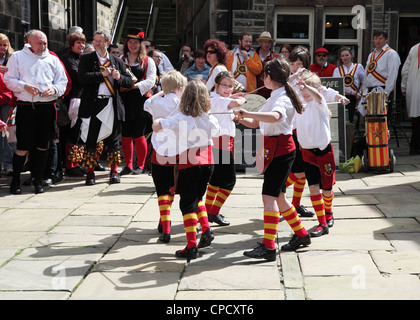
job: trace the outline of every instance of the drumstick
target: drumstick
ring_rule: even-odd
[[[249,92],[246,93],[249,94],[250,94],[260,90],[261,89],[265,88],[267,87],[263,86],[261,87]]]

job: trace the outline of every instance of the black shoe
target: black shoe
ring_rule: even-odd
[[[80,166],[76,166],[69,169],[66,169],[65,174],[66,176],[75,177],[83,177],[85,173]]]
[[[207,232],[202,233],[199,243],[197,247],[199,248],[203,248],[211,245],[211,243],[214,239],[214,234],[212,230],[210,229],[209,229],[205,231]]]
[[[120,176],[117,171],[111,171],[110,176],[109,182],[112,184],[120,183]]]
[[[230,225],[230,222],[226,221],[220,214],[216,215],[208,214],[208,221],[214,223],[216,223],[221,226],[226,226]]]
[[[128,168],[126,165],[120,173],[121,176],[124,175],[132,174],[133,172],[133,170],[129,168]]]
[[[308,211],[303,205],[299,205],[301,206],[296,207],[296,210],[299,215],[299,216],[304,217],[308,217],[310,218],[314,216],[315,214],[314,212]]]
[[[196,259],[197,258],[198,250],[196,246],[195,247],[188,249],[186,246],[183,250],[179,250],[175,252],[176,257],[182,258],[186,258],[188,262],[192,259]]]
[[[328,228],[332,228],[334,225],[334,221],[333,214],[331,213],[326,213],[327,218],[328,217],[329,216],[331,216],[331,220],[330,218],[329,220],[327,219],[327,223]]]
[[[33,183],[34,187],[35,193],[36,194],[44,193],[44,189],[42,184],[42,180],[35,179]]]
[[[133,169],[132,174],[134,175],[138,175],[143,173],[144,171],[144,170],[137,166],[137,167]]]
[[[22,193],[21,191],[20,182],[13,179],[12,180],[10,187],[10,194],[17,195]]]
[[[310,234],[311,237],[319,237],[321,236],[329,233],[329,230],[328,226],[324,226],[326,225],[319,224],[319,227],[318,225],[317,230],[312,231]]]
[[[106,171],[106,169],[101,165],[102,164],[98,162],[97,165],[94,170],[97,171]]]
[[[309,234],[303,237],[297,236],[299,235],[294,234],[288,244],[283,245],[281,248],[281,250],[286,251],[293,251],[297,250],[300,246],[309,246],[307,245],[311,244],[311,240]]]
[[[162,241],[164,243],[169,243],[170,241],[170,233],[164,233],[159,237],[159,241]]]
[[[269,261],[275,261],[276,259],[276,250],[274,249],[268,249],[264,244],[260,243],[259,242],[257,247],[250,251],[245,251],[243,254],[248,257],[258,259],[265,259]]]
[[[85,183],[87,185],[94,185],[96,184],[95,177],[95,173],[93,172],[88,172],[87,175]]]

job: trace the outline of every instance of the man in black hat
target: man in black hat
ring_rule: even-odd
[[[93,43],[95,51],[81,56],[79,67],[79,79],[83,86],[83,91],[81,97],[81,103],[79,109],[79,116],[82,120],[81,133],[81,138],[86,144],[84,155],[83,163],[87,168],[87,172],[86,184],[91,185],[95,184],[95,178],[94,169],[97,162],[98,156],[103,146],[99,146],[98,142],[102,141],[107,148],[107,159],[108,165],[111,169],[110,178],[110,183],[119,183],[120,179],[117,168],[121,161],[120,158],[119,143],[121,136],[121,123],[125,118],[124,106],[119,93],[121,87],[130,88],[134,85],[131,76],[127,73],[126,68],[122,60],[108,53],[107,48],[110,43],[110,36],[99,29],[94,34],[94,38]]]

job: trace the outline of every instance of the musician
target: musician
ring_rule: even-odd
[[[226,68],[234,74],[236,80],[245,88],[246,92],[254,91],[257,87],[257,77],[263,70],[262,64],[261,60],[259,56],[252,48],[252,34],[245,32],[240,37],[238,41],[239,45],[232,50],[228,52],[228,58]]]
[[[369,56],[367,60],[363,87],[363,95],[374,90],[379,91],[385,91],[389,99],[395,86],[401,61],[398,53],[387,44],[388,38],[387,32],[382,30],[374,31],[373,37],[375,48]],[[359,110],[364,116],[365,111],[361,101],[359,105]]]

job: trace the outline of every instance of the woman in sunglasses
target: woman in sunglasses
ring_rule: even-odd
[[[225,43],[216,39],[210,39],[205,42],[203,49],[205,54],[206,61],[210,65],[211,69],[207,78],[206,86],[209,92],[211,91],[215,84],[215,79],[218,74],[223,71],[228,71],[225,65],[227,61],[227,56],[228,52],[227,47]]]
[[[335,65],[328,63],[327,59],[328,61],[329,52],[327,49],[323,48],[318,48],[314,53],[316,61],[316,63],[312,64],[309,69],[310,71],[314,73],[320,77],[332,77],[334,71],[336,67]]]

